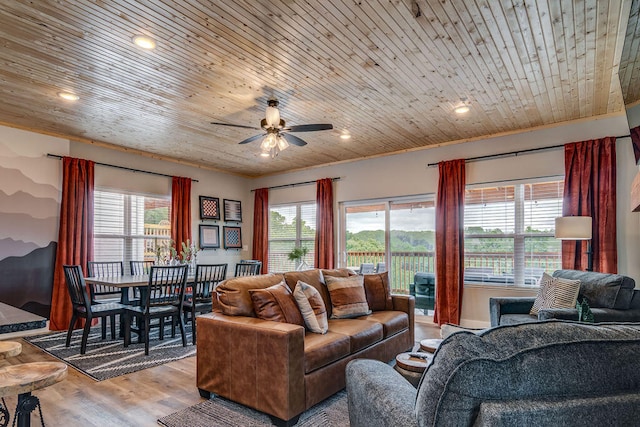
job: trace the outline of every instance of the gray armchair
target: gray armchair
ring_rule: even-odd
[[[633,359],[640,350],[640,324],[588,324],[556,320],[497,327],[478,334],[465,331],[454,333],[442,342],[416,389],[388,364],[374,360],[354,359],[346,367],[346,380],[350,427],[433,426],[490,426],[551,425],[575,426],[592,425],[637,425],[640,414],[640,371]]]
[[[581,281],[578,302],[586,298],[590,306],[596,323],[605,322],[640,322],[640,290],[635,290],[635,281],[629,276],[572,270],[559,270],[553,273],[553,277],[558,277]],[[535,299],[534,297],[504,297],[500,298],[490,298],[489,305],[491,326],[522,323],[553,319],[570,320],[578,320],[578,313],[576,309],[546,309],[540,310],[537,317],[529,314]]]

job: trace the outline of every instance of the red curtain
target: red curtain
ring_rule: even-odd
[[[630,135],[632,140],[632,144],[636,165],[640,160],[640,127],[635,127],[637,128],[630,129]]]
[[[94,185],[94,162],[86,160],[63,157],[63,173],[62,194],[59,229],[56,256],[50,318],[50,330],[67,330],[72,316],[72,306],[65,279],[63,265],[81,265],[84,271],[88,263],[93,257]],[[79,322],[76,327],[80,326]]]
[[[334,218],[333,195],[333,180],[329,178],[317,180],[316,197],[316,230],[314,266],[317,268],[330,269],[334,269]]]
[[[268,273],[268,255],[269,243],[268,239],[269,229],[269,202],[268,200],[269,192],[268,188],[261,188],[254,191],[254,207],[253,230],[253,240],[252,259],[262,261],[262,273]]]
[[[565,144],[565,175],[563,209],[563,216],[592,216],[592,234],[593,270],[608,273],[617,273],[616,205],[616,162],[615,137],[608,137],[603,139]],[[562,241],[562,268],[584,270],[587,266],[587,241]]]
[[[171,237],[179,254],[182,247],[182,243],[191,240],[191,189],[192,179],[183,177],[172,177],[172,194],[171,217]]]
[[[459,159],[439,163],[439,176],[436,207],[436,297],[434,322],[440,325],[447,323],[459,324],[461,315],[463,290],[464,246],[464,208],[465,186],[465,159]]]

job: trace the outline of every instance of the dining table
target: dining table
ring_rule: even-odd
[[[129,299],[129,288],[140,288],[140,296],[143,301],[146,299],[146,289],[149,283],[149,274],[143,274],[139,275],[98,276],[85,277],[85,283],[92,285],[105,285],[121,289],[121,299],[120,304],[129,305],[132,303]],[[187,275],[187,284],[193,283],[195,279],[195,275]],[[122,321],[120,324],[120,336],[124,336],[124,325]]]
[[[110,276],[88,277],[84,278],[86,283],[92,285],[103,285],[118,288],[121,290],[121,304],[130,305],[129,294],[129,289],[137,287],[146,287],[149,282],[149,274],[142,274],[140,275],[128,275]]]

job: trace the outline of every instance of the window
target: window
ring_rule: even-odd
[[[316,202],[270,207],[269,240],[269,271],[278,272],[290,271],[300,267],[301,262],[305,263],[308,268],[313,268],[314,259],[316,226]],[[309,251],[300,262],[289,260],[288,255],[294,248],[305,248]]]
[[[467,188],[465,195],[464,226],[465,249],[464,274],[466,282],[481,282],[523,285],[536,285],[544,271],[550,273],[561,267],[561,248],[560,241],[554,238],[555,218],[562,216],[563,180],[547,182],[522,183],[481,188]]]
[[[124,261],[125,272],[129,269],[129,260],[156,260],[161,251],[169,246],[171,237],[170,214],[171,201],[169,197],[161,198],[102,190],[95,190],[94,195],[94,261]]]
[[[342,265],[357,270],[364,264],[368,264],[389,271],[393,292],[409,294],[409,286],[417,272],[434,272],[435,228],[435,212],[433,196],[421,196],[419,197],[345,203],[342,209],[341,247],[344,254]]]

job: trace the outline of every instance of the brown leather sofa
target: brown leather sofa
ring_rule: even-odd
[[[324,281],[324,275],[345,276],[352,274],[348,269],[322,270],[311,270],[228,279],[217,286],[213,306],[213,312],[197,317],[197,385],[203,397],[208,398],[213,393],[270,415],[275,424],[294,425],[301,413],[345,387],[345,366],[355,358],[368,358],[388,362],[398,354],[412,348],[414,341],[414,297],[406,295],[391,295],[392,310],[375,310],[369,315],[351,319],[329,319],[329,330],[325,335],[306,331],[302,326],[258,319],[255,315],[248,289],[266,288],[281,282],[283,278],[293,291],[299,279],[316,288],[323,298],[329,318],[331,314],[330,296]],[[366,293],[375,292],[374,288],[369,289],[365,280]]]

